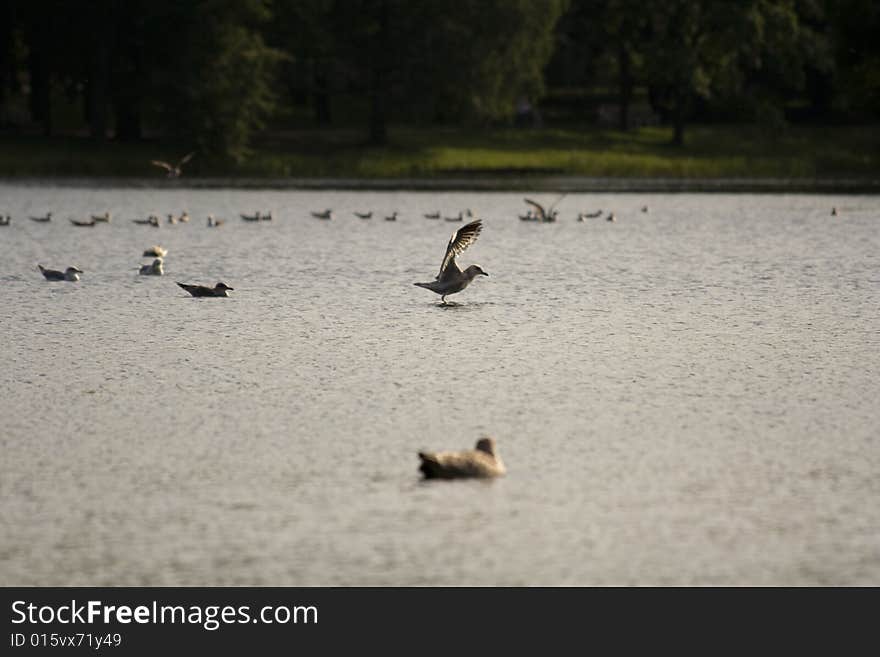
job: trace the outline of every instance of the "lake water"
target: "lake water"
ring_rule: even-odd
[[[0,344],[0,585],[880,585],[880,196],[669,194],[570,194],[558,205],[563,217],[555,225],[520,222],[524,194],[79,188],[0,184],[0,212],[12,214],[13,225],[0,228],[0,322],[4,338]],[[444,308],[435,294],[411,284],[434,278],[455,223],[422,219],[422,212],[454,214],[468,207],[485,220],[483,234],[459,260],[488,271]],[[495,436],[509,475],[494,481],[421,481],[417,451],[469,448],[484,434]],[[168,248],[165,277],[137,276],[142,251],[155,243]],[[232,285],[229,299],[192,299],[174,281]],[[192,222],[158,229],[132,224],[131,218],[186,210]],[[48,283],[36,263],[60,270],[73,263],[85,271],[79,283]],[[66,220],[110,210],[110,224],[78,229]],[[619,221],[574,222],[577,211],[614,210]],[[274,222],[244,223],[237,213],[273,210]],[[310,210],[335,209],[333,221],[313,220]],[[219,230],[205,227],[208,212],[227,220]],[[48,225],[26,220],[49,210],[57,217]],[[362,208],[376,211],[370,222],[351,215]],[[380,219],[394,209],[402,214],[395,224]]]

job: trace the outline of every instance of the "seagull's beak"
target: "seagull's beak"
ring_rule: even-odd
[[[489,276],[490,275],[486,272],[484,271],[481,273],[485,276]]]

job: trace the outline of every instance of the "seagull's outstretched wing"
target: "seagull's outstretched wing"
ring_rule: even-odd
[[[547,214],[545,210],[542,205],[533,200],[526,198],[524,202],[534,207],[536,210],[540,218],[542,219],[546,218]]]
[[[161,167],[165,169],[170,172],[173,168],[169,163],[162,161],[152,160],[151,162],[153,165]]]
[[[476,240],[482,229],[482,221],[478,219],[463,226],[453,233],[449,242],[438,274],[436,278],[439,279],[450,263]]]
[[[188,162],[195,154],[195,152],[190,152],[180,160],[177,166],[179,168]]]
[[[552,212],[555,207],[567,196],[567,193],[563,193],[550,207],[547,212]]]

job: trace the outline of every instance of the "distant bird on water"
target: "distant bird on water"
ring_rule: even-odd
[[[354,211],[354,215],[361,219],[367,220],[372,218],[373,213],[372,211],[366,212],[360,212]]]
[[[179,222],[185,223],[189,222],[190,218],[190,216],[187,211],[184,210],[180,217],[178,219]]]
[[[83,271],[73,266],[69,267],[63,272],[57,270],[45,269],[42,265],[38,264],[39,269],[47,281],[70,281],[72,282],[80,280],[79,274],[84,273]]]
[[[52,218],[52,212],[48,212],[45,216],[41,217],[36,217],[32,216],[28,217],[33,221],[46,223],[44,222],[50,222]]]
[[[611,222],[615,222],[616,220],[616,215],[612,212],[610,212],[606,217],[606,221]]]
[[[7,214],[5,218],[1,215],[0,216],[0,226],[6,226],[10,225],[11,221],[11,216]]]
[[[105,212],[104,215],[91,215],[91,219],[96,223],[110,223],[111,219],[111,215],[110,212]]]
[[[453,233],[449,242],[441,264],[440,270],[434,281],[426,283],[414,283],[414,285],[428,289],[441,295],[441,302],[446,305],[445,296],[460,292],[465,289],[477,275],[489,276],[479,265],[471,265],[462,272],[455,259],[476,240],[482,229],[482,223],[480,219],[463,226]]]
[[[833,207],[831,211],[831,215],[834,216],[838,216],[838,209],[835,207]]]
[[[427,219],[435,220],[439,220],[441,217],[441,213],[438,211],[435,212],[423,214],[423,216]]]
[[[253,215],[240,214],[241,219],[245,221],[252,222],[256,222],[260,221],[261,217],[261,213],[258,211]]]
[[[444,217],[445,221],[454,222],[459,222],[463,221],[464,216],[462,212],[459,212],[457,216],[449,217]]]
[[[182,158],[180,160],[176,165],[172,165],[168,162],[156,160],[151,160],[151,163],[156,166],[163,168],[167,171],[166,178],[178,178],[182,173],[182,167],[194,156],[195,152],[190,152]]]
[[[583,212],[579,213],[577,217],[577,221],[581,222],[588,218],[596,218],[601,216],[603,212],[601,209],[594,212]]]
[[[147,219],[133,219],[132,221],[137,224],[142,225],[149,225],[159,228],[160,224],[158,216],[154,215],[150,215]]]
[[[649,211],[649,209],[647,205],[646,205],[641,208],[641,212],[644,213],[648,213]]]
[[[331,209],[327,209],[322,212],[311,212],[311,215],[316,218],[323,220],[331,220],[333,217],[333,213]]]
[[[206,286],[186,284],[178,282],[175,283],[194,297],[229,297],[227,291],[233,291],[234,289],[221,282],[219,282],[212,288]]]
[[[389,216],[385,216],[385,220],[388,221],[397,221],[398,216],[399,212],[395,211]]]
[[[151,257],[164,258],[167,254],[167,249],[164,248],[158,245],[154,245],[148,249],[143,252],[143,257]]]
[[[88,220],[78,220],[70,218],[69,217],[69,221],[75,226],[82,227],[94,227],[95,223],[96,223],[94,219]]]
[[[471,450],[439,452],[418,452],[421,463],[419,469],[424,475],[426,479],[433,478],[453,479],[458,478],[491,478],[501,476],[506,473],[506,468],[499,455],[497,449],[496,441],[490,437],[484,437],[477,441],[475,449]]]
[[[155,275],[160,276],[164,275],[163,262],[162,258],[155,258],[151,264],[141,266],[139,270],[139,275]]]
[[[207,218],[207,227],[218,227],[223,225],[224,220],[220,219],[215,219],[213,215],[209,214]]]

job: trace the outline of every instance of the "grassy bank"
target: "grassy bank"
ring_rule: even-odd
[[[361,133],[350,130],[293,131],[264,134],[255,141],[254,155],[242,164],[224,163],[197,155],[185,169],[188,176],[420,178],[517,174],[571,175],[603,177],[724,178],[748,177],[793,178],[876,177],[880,172],[880,126],[790,127],[773,135],[754,126],[694,126],[689,129],[685,148],[671,147],[667,128],[645,128],[627,133],[599,129],[489,130],[391,129],[388,147],[368,148],[363,145]],[[37,176],[163,176],[160,170],[149,163],[151,159],[174,160],[185,152],[188,146],[159,141],[132,143],[99,143],[84,137],[47,137],[1,136],[0,141],[0,177]]]

